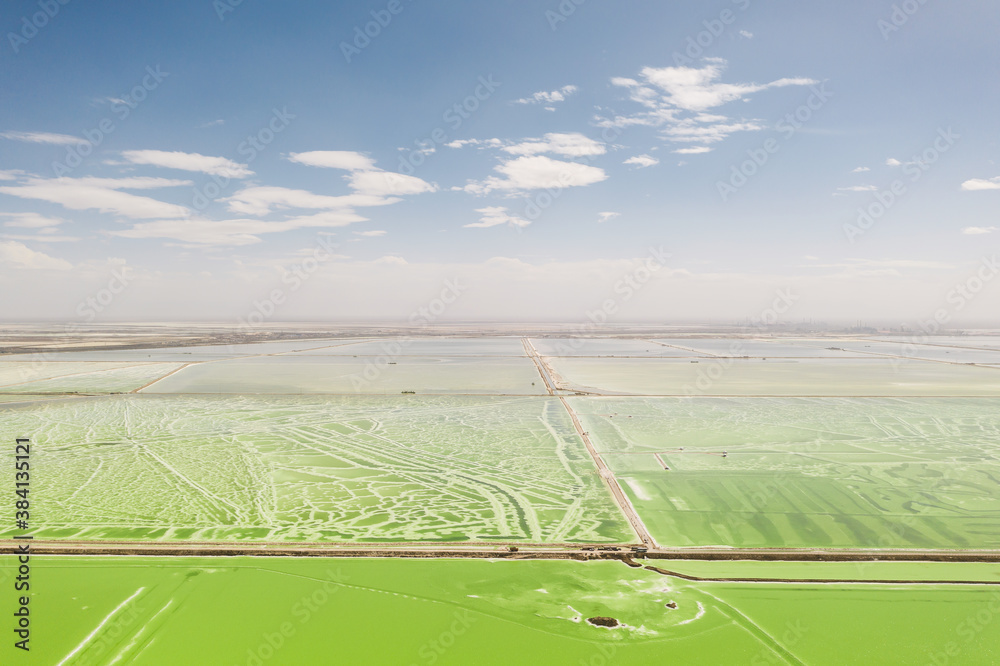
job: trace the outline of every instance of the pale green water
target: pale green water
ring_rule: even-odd
[[[716,356],[787,357],[845,358],[859,354],[850,354],[827,348],[841,346],[840,341],[832,339],[825,340],[793,339],[784,338],[771,340],[747,338],[655,338],[660,342],[680,348],[690,349]]]
[[[298,352],[298,355],[315,355],[412,356],[526,356],[523,345],[519,337],[487,337],[477,338],[443,337],[424,338],[416,337],[403,337],[372,340],[361,344],[308,351]]]
[[[1000,399],[972,398],[847,399],[843,398],[570,398],[570,403],[655,539],[662,545],[687,546],[717,545],[765,547],[1000,548]]]
[[[850,396],[1000,396],[1000,371],[992,367],[956,365],[915,360],[871,359],[706,359],[696,363],[679,359],[621,359],[551,358],[550,363],[568,389],[642,395]]]
[[[237,539],[360,541],[440,541],[485,540],[548,542],[577,541],[631,541],[633,537],[558,399],[545,397],[513,398],[470,397],[148,396],[134,395],[0,407],[5,431],[34,440],[32,524],[38,536],[92,538]],[[11,449],[6,449],[0,459],[12,471]]]
[[[71,375],[96,372],[114,369],[130,367],[134,364],[127,362],[69,362],[33,360],[0,360],[0,386],[16,390],[26,383],[34,382]],[[12,359],[17,357],[8,357]]]
[[[921,344],[951,346],[973,348],[1000,349],[1000,336],[980,336],[976,335],[960,336],[927,336],[916,335],[912,336],[874,336],[878,339],[907,343],[917,341]]]
[[[85,372],[80,371],[97,366],[109,365],[105,363],[87,363],[57,364],[77,366],[75,374],[28,382],[0,388],[0,392],[17,393],[126,393],[140,388],[182,367],[184,364],[156,362],[144,364],[130,364],[124,367]]]
[[[529,358],[421,357],[380,357],[306,356],[284,355],[239,359],[192,365],[144,390],[148,393],[253,393],[276,394],[313,393],[349,394],[399,394],[403,391],[422,393],[459,393],[544,395],[545,387],[533,362]]]
[[[649,340],[635,339],[580,338],[532,338],[531,342],[539,354],[544,356],[618,356],[659,357],[696,357],[702,355],[696,352],[665,346]]]
[[[1000,657],[1000,620],[992,610],[1000,597],[996,588],[981,586],[692,583],[612,562],[327,559],[34,557],[32,664],[56,664],[72,654],[71,664],[201,665],[252,664],[302,665],[344,663],[381,665],[444,664],[539,664],[568,665],[689,663],[693,664],[927,664],[936,652],[953,651],[949,664],[990,664]],[[590,626],[586,617],[613,617],[623,625],[614,629]],[[4,663],[17,663],[10,640],[4,640],[0,652]],[[3,573],[9,577],[13,558],[2,557]],[[12,595],[5,595],[0,605],[6,615]]]
[[[991,350],[975,349],[952,346],[940,346],[906,343],[908,342],[884,342],[864,340],[856,341],[839,341],[821,343],[827,345],[832,344],[845,350],[845,353],[856,355],[863,353],[899,356],[907,358],[933,360],[957,363],[1000,363],[1000,349]],[[822,344],[808,342],[806,344]]]

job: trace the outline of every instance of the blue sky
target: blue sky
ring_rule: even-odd
[[[996,62],[999,19],[983,2],[878,2],[802,3],[747,0],[692,3],[602,2],[435,3],[412,0],[343,3],[103,2],[8,2],[0,66],[0,271],[8,319],[92,317],[84,304],[124,270],[128,287],[101,308],[96,321],[140,319],[243,319],[279,289],[271,319],[404,319],[440,292],[445,279],[462,279],[469,287],[440,319],[581,320],[612,297],[618,321],[728,321],[759,316],[784,288],[797,294],[784,319],[872,320],[912,325],[943,307],[955,323],[992,320],[1000,299],[996,284],[984,284],[960,306],[948,295],[988,264],[1000,232]],[[670,256],[634,294],[617,293],[614,286],[651,256],[651,247]]]

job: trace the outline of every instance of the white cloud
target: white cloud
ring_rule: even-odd
[[[0,170],[0,181],[5,181],[16,180],[22,176],[26,175],[24,171],[20,170]]]
[[[622,214],[618,212],[609,212],[599,212],[598,215],[599,217],[598,222],[603,223],[611,220],[620,216]]]
[[[564,101],[570,95],[577,92],[578,88],[574,85],[567,85],[557,90],[547,92],[543,91],[537,92],[528,97],[515,100],[513,103],[520,104],[543,104],[550,105]],[[546,110],[555,110],[549,105]]]
[[[989,179],[971,179],[962,183],[961,189],[967,191],[992,190],[1000,189],[1000,177]]]
[[[43,243],[64,242],[75,242],[83,240],[79,237],[50,234],[45,232],[56,231],[55,229],[41,229],[37,235],[27,235],[3,234],[3,238],[11,240],[37,242]]]
[[[400,196],[434,192],[438,190],[437,186],[414,176],[380,170],[370,158],[360,153],[349,151],[313,151],[304,153],[292,153],[288,159],[301,164],[317,167],[342,169],[351,172],[345,176],[350,188],[360,195],[375,197]],[[392,204],[396,200],[383,202]]]
[[[79,137],[57,133],[8,131],[0,133],[0,137],[11,140],[32,143],[38,143],[56,145],[83,145],[89,142]]]
[[[56,270],[61,271],[70,270],[73,266],[67,261],[49,256],[43,253],[32,250],[20,242],[12,241],[0,241],[0,265],[8,265],[18,269]]]
[[[896,167],[901,166],[902,163],[898,160],[894,158],[888,158],[885,163],[886,166]]]
[[[485,207],[475,211],[481,214],[481,221],[477,223],[472,223],[464,225],[467,228],[487,228],[506,224],[513,227],[525,227],[531,224],[531,222],[510,214],[509,215],[507,207]]]
[[[374,261],[374,263],[379,264],[388,264],[393,265],[404,266],[409,263],[403,258],[398,256],[392,255],[388,255],[379,258]]]
[[[682,148],[672,151],[673,153],[678,154],[702,154],[710,152],[713,150],[711,147],[705,146],[698,146],[696,147]]]
[[[982,227],[970,226],[962,229],[962,234],[969,235],[980,235],[989,234],[994,232],[998,230],[998,227],[992,226],[986,227]]]
[[[385,196],[400,196],[434,192],[438,190],[438,187],[414,176],[378,170],[376,171],[357,171],[352,173],[349,178],[349,186],[360,194],[380,197]]]
[[[142,150],[130,150],[121,152],[124,158],[134,164],[146,165],[197,172],[231,178],[245,178],[255,174],[247,166],[222,157],[207,156],[196,153],[187,153],[176,151]]]
[[[365,237],[379,237],[384,236],[388,233],[384,230],[371,230],[367,231],[355,231],[354,234]]]
[[[744,99],[751,94],[768,89],[789,86],[814,85],[819,81],[806,78],[783,78],[764,84],[743,83],[739,84],[719,83],[727,61],[711,57],[705,66],[699,69],[686,67],[643,68],[640,73],[647,84],[657,88],[660,96],[659,103],[689,111],[698,112],[723,105],[729,102]],[[637,89],[643,86],[628,86]],[[645,98],[645,92],[639,92]]]
[[[504,177],[492,176],[481,182],[471,181],[462,189],[472,194],[485,194],[495,190],[519,191],[537,189],[558,189],[591,185],[607,179],[606,173],[598,167],[571,162],[566,162],[539,155],[521,157],[501,163],[494,169]]]
[[[638,113],[599,120],[598,126],[623,128],[633,125],[663,127],[663,135],[668,141],[709,143],[721,141],[736,132],[763,130],[765,126],[762,121],[750,119],[733,120],[723,115],[706,113],[706,111],[734,101],[745,100],[752,94],[769,89],[793,86],[816,85],[818,81],[808,78],[782,78],[765,84],[747,83],[724,83],[720,81],[727,62],[720,58],[707,58],[702,68],[685,67],[643,68],[640,72],[641,80],[619,77],[611,78],[612,85],[628,89],[631,100],[642,106],[645,110]]]
[[[641,168],[650,167],[659,164],[659,160],[649,155],[644,154],[642,155],[634,156],[622,162],[627,165],[635,165]]]
[[[605,145],[578,133],[548,133],[541,139],[528,139],[516,144],[504,147],[503,151],[517,155],[534,155],[544,153],[552,153],[572,157],[594,156],[603,154],[607,151]]]
[[[403,147],[396,148],[401,152],[405,152],[416,153],[424,155],[428,155],[436,153],[437,150],[435,146],[431,145],[427,145],[423,146],[419,146],[415,148]]]
[[[344,169],[349,171],[364,170],[376,170],[375,162],[370,158],[360,153],[351,151],[312,151],[300,153],[291,153],[288,158],[292,162],[314,167]]]
[[[852,173],[858,173],[869,172],[871,168],[860,166],[852,170]]]
[[[504,144],[499,138],[492,138],[485,140],[472,139],[462,140],[455,140],[445,144],[447,147],[454,148],[460,148],[466,145],[470,145],[486,147],[500,147]]]
[[[293,217],[278,221],[267,221],[256,219],[235,219],[218,221],[199,218],[176,220],[161,220],[137,223],[128,229],[107,232],[112,236],[135,239],[172,239],[191,246],[238,246],[259,243],[262,234],[279,233],[305,228],[324,228],[344,226],[367,220],[351,211],[324,211],[317,214]]]
[[[222,119],[217,119],[212,121],[211,121],[198,125],[198,129],[204,129],[212,127],[224,125],[225,121]]]
[[[32,212],[26,213],[0,213],[0,217],[9,218],[9,221],[4,222],[4,226],[8,227],[31,228],[43,228],[56,227],[66,221],[61,218],[46,217]]]
[[[360,216],[352,210],[332,210],[306,215],[294,216],[278,222],[271,222],[272,228],[263,233],[270,233],[288,231],[301,228],[328,227],[336,227],[345,226],[353,223],[367,221],[367,218]]]
[[[855,186],[852,186],[836,188],[840,191],[865,192],[877,191],[878,190],[877,186],[871,185],[859,185]]]
[[[367,207],[391,204],[399,199],[388,199],[376,196],[356,194],[341,196],[318,195],[308,191],[273,186],[248,187],[224,200],[232,212],[241,214],[263,216],[275,209],[300,208],[307,209],[345,209],[353,207]]]
[[[60,204],[71,210],[86,210],[91,209],[124,217],[138,219],[161,218],[182,218],[191,214],[188,208],[150,198],[117,191],[123,189],[146,189],[192,185],[191,181],[160,178],[70,178],[64,177],[51,179],[29,178],[15,186],[0,187],[0,192],[22,198],[42,200]]]
[[[734,133],[748,131],[759,131],[764,129],[765,125],[758,121],[718,122],[708,118],[720,118],[718,115],[708,117],[698,117],[679,120],[662,130],[663,136],[669,140],[676,142],[716,143],[724,140]]]
[[[740,36],[744,37],[746,39],[752,39],[754,36],[752,32],[745,30],[740,30],[739,32]]]
[[[260,242],[260,238],[255,235],[271,230],[270,223],[257,220],[239,220],[213,221],[201,219],[190,219],[186,220],[161,220],[150,222],[137,223],[131,229],[108,231],[111,236],[134,239],[168,239],[177,240],[189,245],[247,245]]]

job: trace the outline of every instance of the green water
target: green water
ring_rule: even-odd
[[[676,546],[944,548],[1000,548],[1000,398],[961,398],[853,399],[841,398],[608,398],[569,398],[582,423],[658,544]]]
[[[518,357],[527,355],[519,337],[480,337],[476,338],[444,337],[421,338],[417,337],[402,337],[400,338],[386,338],[349,346],[298,352],[294,355],[315,355],[404,356],[475,356],[486,357],[495,356]]]
[[[620,356],[653,357],[696,357],[700,354],[659,344],[651,340],[637,339],[577,338],[532,338],[531,342],[539,354],[543,356]]]
[[[57,355],[49,355],[44,358],[36,355],[32,356],[23,360],[11,360],[19,357],[8,357],[0,361],[0,386],[8,390],[17,390],[22,386],[29,383],[42,381],[50,379],[131,367],[132,363],[121,361],[83,362],[66,362],[57,360]]]
[[[824,340],[802,340],[785,338],[769,340],[746,338],[657,338],[658,341],[677,348],[688,349],[716,356],[785,357],[847,358],[859,354],[849,354],[830,348],[840,346],[841,341],[836,339]]]
[[[81,664],[194,665],[429,664],[550,664],[566,666],[612,664],[927,664],[935,654],[953,651],[949,664],[987,664],[996,661],[1000,644],[1000,592],[984,586],[760,584],[691,583],[613,562],[226,558],[132,558],[34,557],[31,664]],[[5,639],[0,651],[3,663],[27,663]],[[594,616],[613,617],[622,625],[613,629],[591,626],[584,620]],[[13,558],[3,557],[2,573],[9,577]],[[11,594],[0,603],[7,617]]]
[[[182,367],[181,363],[154,362],[145,364],[133,364],[126,367],[98,370],[91,372],[79,372],[75,374],[28,382],[0,388],[0,391],[11,393],[126,393],[138,389]],[[56,365],[68,365],[89,367],[108,365],[104,363],[82,363],[64,364],[60,363]]]
[[[760,359],[703,359],[696,363],[683,359],[636,359],[550,358],[550,364],[567,389],[639,395],[774,396],[1000,396],[1000,373],[993,367],[948,364],[912,359],[872,358]]]
[[[132,395],[0,406],[6,433],[32,437],[32,523],[38,537],[359,541],[434,541],[629,542],[635,538],[593,465],[562,404],[552,397],[418,396],[373,397],[265,396],[162,396]],[[0,452],[4,469],[13,470],[12,448]]]
[[[452,393],[541,395],[547,393],[535,365],[529,358],[499,357],[353,356],[285,355],[235,359],[189,366],[144,390],[148,393],[212,393],[293,394],[306,393],[355,394],[399,394],[403,391],[422,393]]]

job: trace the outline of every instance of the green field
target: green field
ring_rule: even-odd
[[[548,542],[630,541],[634,539],[557,398],[495,398],[480,396],[311,397],[289,396],[154,396],[130,395],[0,407],[6,431],[33,437],[33,522],[38,537],[85,538],[318,540],[327,541],[453,541],[476,540]],[[4,462],[12,470],[11,451],[5,451]]]
[[[594,443],[658,543],[673,546],[952,548],[1000,548],[1000,399],[697,398],[569,398]]]
[[[162,558],[34,557],[31,663],[160,666],[193,663],[259,666],[340,663],[413,665],[542,663],[556,666],[683,663],[702,664],[926,664],[950,652],[948,664],[988,664],[1000,657],[1000,589],[984,585],[758,584],[690,582],[615,562],[226,558]],[[744,568],[763,578],[776,571],[771,564],[747,564]],[[587,624],[589,617],[611,617],[621,624],[613,629]],[[954,577],[948,564],[930,566],[936,579]],[[10,640],[0,647],[3,663],[15,663]],[[13,557],[2,557],[2,575],[12,576]],[[996,566],[984,565],[982,575],[996,577]],[[847,575],[855,565],[840,564]],[[1,605],[8,615],[8,594]]]

